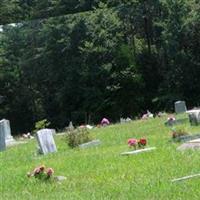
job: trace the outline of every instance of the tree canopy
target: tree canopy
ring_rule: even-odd
[[[155,111],[172,109],[174,101],[182,99],[186,100],[188,106],[198,106],[200,102],[200,38],[200,10],[199,3],[194,0],[156,0],[152,1],[142,0],[123,1],[119,0],[102,1],[78,0],[69,1],[61,0],[42,1],[2,0],[1,7],[1,24],[5,24],[0,31],[0,94],[1,98],[0,111],[0,118],[8,118],[11,122],[15,133],[31,130],[37,120],[48,119],[55,128],[63,128],[71,120],[78,124],[85,123],[97,123],[104,115],[116,122],[120,117],[134,117],[148,109]]]

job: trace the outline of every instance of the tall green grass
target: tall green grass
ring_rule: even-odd
[[[86,149],[70,149],[67,145],[65,136],[58,136],[55,138],[58,151],[57,153],[50,154],[43,156],[36,155],[36,147],[37,145],[35,140],[30,141],[26,144],[10,147],[5,151],[0,153],[0,199],[5,200],[51,200],[59,200],[63,199],[72,200],[92,199],[123,200],[131,199],[142,200],[200,200],[200,179],[196,178],[189,180],[175,183],[171,183],[171,179],[191,174],[200,173],[200,151],[193,151],[179,152],[176,149],[179,144],[170,142],[170,128],[164,126],[164,122],[165,118],[157,118],[144,121],[134,121],[130,123],[113,125],[103,128],[98,128],[91,131],[94,138],[100,139],[102,143],[100,146]],[[42,182],[33,178],[27,178],[26,173],[41,164],[54,168],[56,175],[62,175],[68,178],[61,183],[55,182]],[[129,150],[127,143],[127,139],[131,137],[139,138],[145,136],[148,140],[148,145],[157,147],[157,150],[136,155],[130,156],[120,156],[121,152]],[[188,123],[183,126],[192,133],[200,133],[200,127],[191,127]]]

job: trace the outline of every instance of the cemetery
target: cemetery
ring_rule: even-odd
[[[0,200],[189,200],[200,200],[200,59],[200,0],[86,0],[0,0]]]
[[[130,199],[134,192],[140,192],[142,188],[147,188],[142,193],[142,199],[150,199],[156,197],[156,199],[165,199],[167,194],[167,199],[199,199],[194,197],[200,195],[198,186],[200,182],[199,173],[200,142],[199,141],[200,126],[192,126],[187,119],[181,124],[172,125],[178,131],[180,126],[190,131],[190,135],[181,135],[182,139],[175,143],[169,142],[171,131],[171,127],[165,126],[165,122],[169,115],[161,117],[150,118],[144,121],[143,119],[133,120],[128,123],[119,123],[111,126],[103,124],[101,128],[97,126],[92,129],[88,129],[86,133],[92,135],[88,142],[80,144],[76,148],[71,148],[67,142],[69,131],[76,131],[71,122],[67,132],[60,134],[51,129],[46,128],[37,131],[33,140],[27,140],[27,143],[16,146],[10,146],[6,145],[6,133],[2,134],[5,127],[1,127],[1,150],[0,154],[1,166],[5,166],[0,168],[1,176],[1,194],[3,194],[3,199],[56,199],[67,198],[72,199],[76,198],[85,199],[90,199],[91,192],[95,199],[111,199],[114,197],[122,199]],[[187,113],[183,113],[174,116],[179,119],[187,117]],[[77,129],[82,131],[87,129],[85,125]],[[188,193],[184,193],[183,183],[187,188]],[[136,194],[136,199],[141,199],[139,195]],[[5,125],[9,130],[8,121]],[[195,147],[186,149],[190,145]],[[51,168],[45,168],[45,166],[51,166]],[[156,194],[150,191],[156,190]],[[10,133],[8,137],[13,137]],[[12,174],[15,174],[14,180]],[[128,188],[134,188],[133,191]]]

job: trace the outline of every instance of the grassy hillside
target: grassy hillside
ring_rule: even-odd
[[[188,151],[183,153],[176,151],[176,147],[180,144],[170,142],[170,129],[164,126],[165,117],[161,119],[157,118],[145,121],[135,121],[128,124],[119,124],[92,130],[93,137],[102,140],[102,145],[98,147],[81,150],[75,149],[71,149],[68,147],[64,136],[57,136],[56,141],[58,152],[44,156],[39,156],[35,154],[36,150],[36,140],[30,141],[26,144],[10,147],[5,151],[0,153],[0,192],[2,200],[27,200],[66,199],[70,200],[89,199],[114,199],[127,200],[125,199],[148,200],[200,200],[200,192],[199,188],[200,182],[200,178],[196,178],[178,183],[170,183],[171,179],[196,173],[200,173],[200,151]],[[39,181],[34,178],[27,179],[26,174],[37,166],[42,164],[54,168],[56,175],[62,175],[68,178],[60,184],[56,182],[48,183]],[[156,151],[130,156],[119,156],[120,153],[129,149],[126,143],[129,137],[137,137],[135,138],[145,137],[148,139],[149,145],[157,147]],[[184,127],[192,133],[196,133],[200,132],[200,127],[191,127],[188,122]]]

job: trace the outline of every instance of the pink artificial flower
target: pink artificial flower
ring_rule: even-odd
[[[136,146],[138,141],[136,140],[138,139],[131,138],[129,140],[128,138],[128,143],[129,147],[134,146]]]
[[[50,177],[54,172],[55,171],[51,168],[48,168],[47,171],[47,175]]]
[[[37,167],[38,168],[35,168],[33,173],[35,174],[33,175],[36,175],[40,173],[41,171],[39,167]]]
[[[108,119],[107,118],[103,118],[101,121],[101,125],[109,125],[110,123]]]

